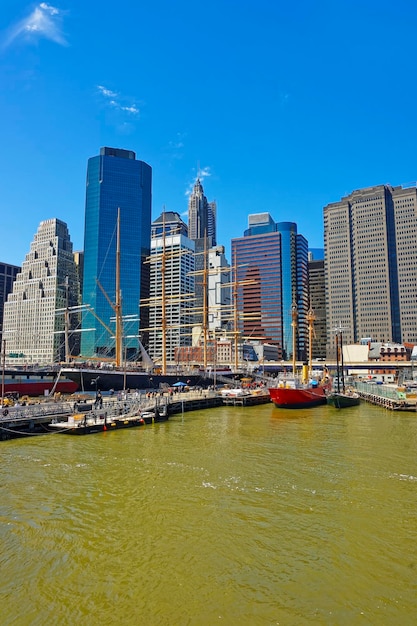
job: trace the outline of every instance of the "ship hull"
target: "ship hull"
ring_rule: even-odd
[[[140,390],[158,389],[162,385],[172,386],[176,383],[182,381],[191,386],[198,386],[206,387],[213,384],[213,380],[200,375],[149,374],[141,371],[132,371],[95,369],[81,368],[62,368],[62,375],[76,383],[79,391],[91,391],[96,389],[96,387],[102,391],[117,391],[125,389]]]
[[[286,388],[282,387],[283,388],[268,388],[271,400],[276,408],[296,409],[313,407],[326,404],[327,399],[324,387],[307,388],[301,389]]]
[[[334,407],[338,409],[347,408],[354,406],[360,405],[360,398],[357,394],[353,394],[333,393],[327,397],[327,403]]]
[[[2,390],[4,387],[4,394],[14,394],[34,396],[48,395],[51,391],[63,393],[74,393],[77,389],[77,384],[71,379],[64,377],[58,377],[57,373],[54,374],[45,372],[28,371],[22,371],[6,370],[2,382]]]

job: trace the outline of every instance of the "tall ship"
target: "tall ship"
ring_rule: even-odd
[[[183,371],[176,367],[175,372],[167,371],[166,354],[166,330],[165,314],[162,315],[162,363],[161,368],[157,368],[138,339],[142,361],[142,367],[130,365],[123,357],[123,327],[120,281],[120,211],[118,211],[117,220],[115,295],[115,303],[111,302],[107,295],[105,294],[114,312],[115,326],[115,356],[113,364],[103,362],[97,366],[93,365],[91,359],[84,363],[65,365],[61,370],[61,374],[75,382],[80,391],[90,391],[98,389],[104,391],[130,389],[136,390],[156,389],[164,385],[171,386],[179,382],[185,385],[206,387],[213,384],[213,374],[208,375],[206,365],[201,369],[187,369]],[[217,374],[217,380],[222,375],[232,375],[232,370]],[[166,292],[163,287],[162,293]],[[96,315],[98,321],[102,323]]]
[[[293,368],[292,375],[285,375],[277,380],[276,386],[268,388],[271,400],[276,408],[294,409],[314,407],[327,403],[327,396],[330,392],[332,387],[332,380],[328,373],[327,368],[324,368],[323,373],[318,377],[313,376],[311,364],[312,362],[312,346],[313,324],[315,317],[313,312],[310,308],[307,317],[309,328],[309,361],[303,365],[301,374],[296,372],[296,334],[298,315],[297,306],[293,304],[291,313],[292,317],[293,343]]]
[[[134,390],[157,389],[161,386],[165,385],[172,386],[178,382],[183,382],[185,385],[206,387],[213,384],[213,378],[206,376],[203,371],[196,374],[166,374],[147,372],[142,370],[115,366],[116,367],[92,367],[78,366],[74,365],[61,368],[61,373],[66,379],[70,379],[79,391],[92,391],[96,389],[103,391],[115,391],[127,389]]]

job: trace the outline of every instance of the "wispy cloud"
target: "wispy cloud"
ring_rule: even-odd
[[[290,100],[290,94],[286,92],[281,92],[279,96],[281,105],[284,106],[288,104]]]
[[[193,178],[192,182],[189,183],[184,195],[189,196],[192,192],[196,181],[198,178],[202,184],[204,180],[204,179],[209,177],[213,174],[211,174],[211,169],[208,165],[202,168],[201,169],[199,165],[197,172],[197,175]]]
[[[198,177],[201,181],[205,178],[212,176],[210,167],[206,166],[201,169],[199,169],[198,173]]]
[[[127,103],[127,98],[118,93],[102,85],[98,85],[97,89],[103,98],[106,104],[107,105],[116,110],[130,114],[136,116],[140,114],[140,110],[135,103]]]
[[[44,2],[36,6],[32,12],[26,17],[10,27],[2,39],[1,46],[4,50],[14,42],[18,40],[23,40],[29,43],[36,41],[41,38],[45,38],[63,46],[68,45],[62,31],[62,20],[64,12],[57,8]]]
[[[183,158],[184,149],[185,145],[185,141],[186,134],[184,133],[177,132],[174,139],[169,141],[162,149],[165,154],[170,161],[172,163]]]

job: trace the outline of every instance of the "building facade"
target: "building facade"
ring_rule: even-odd
[[[188,208],[188,237],[193,240],[208,238],[209,242],[208,247],[216,246],[216,203],[207,201],[201,182],[198,178],[194,185],[193,190],[189,197]]]
[[[341,325],[345,342],[355,344],[366,336],[375,342],[417,343],[417,320],[415,312],[415,304],[417,293],[417,190],[415,186],[409,187],[381,185],[355,191],[338,202],[327,205],[324,210],[325,275],[326,281],[327,354],[333,356],[334,330]]]
[[[3,335],[6,345],[6,359],[9,364],[18,365],[50,364],[68,359],[70,355],[66,354],[66,334],[71,357],[79,353],[79,334],[74,331],[79,329],[78,314],[69,314],[67,323],[69,333],[65,332],[66,312],[79,304],[79,283],[77,270],[74,260],[72,246],[67,226],[64,222],[55,218],[42,221],[23,263],[22,268],[13,285],[13,290],[4,306]]]
[[[166,235],[170,235],[181,234],[188,238],[188,228],[177,212],[168,211],[164,211],[161,215],[152,222],[151,229],[151,238],[153,239],[162,236],[164,232]]]
[[[224,247],[219,245],[209,250],[208,255],[208,277],[207,281],[208,295],[208,328],[211,336],[214,337],[219,333],[227,328],[230,319],[231,297],[231,288],[230,284],[231,278],[231,268],[226,258]]]
[[[175,349],[182,346],[191,346],[192,340],[192,327],[194,323],[194,251],[194,242],[183,234],[158,234],[159,230],[156,226],[164,220],[160,218],[153,223],[152,229],[155,234],[151,241],[150,272],[149,327],[149,339],[148,352],[156,365],[175,363],[176,354]]]
[[[297,359],[306,358],[307,346],[307,329],[306,318],[309,305],[308,298],[308,242],[303,236],[298,234],[296,224],[289,222],[275,223],[269,213],[249,215],[248,226],[243,238],[232,239],[232,255],[233,279],[232,283],[234,315],[238,317],[239,331],[244,339],[261,341],[279,347],[280,358],[291,359],[293,349],[291,308],[295,302],[298,310],[298,330],[296,338]]]
[[[123,324],[123,345],[124,357],[130,360],[139,358],[140,347],[139,338],[146,344],[146,338],[140,338],[140,328],[149,327],[148,308],[140,309],[140,301],[149,297],[149,266],[145,262],[150,253],[150,246],[152,171],[149,165],[137,159],[133,151],[105,147],[100,149],[100,154],[89,159],[87,170],[85,216],[83,295],[83,305],[87,308],[83,315],[83,329],[81,349],[83,357],[115,357],[114,320],[114,304],[116,300],[116,269],[117,215],[120,210],[120,284]]]
[[[4,309],[4,305],[7,300],[8,294],[12,292],[14,282],[18,274],[21,270],[20,267],[4,263],[0,263],[0,340],[0,344],[3,348],[2,340],[3,320]]]
[[[308,262],[309,280],[309,288],[310,304],[315,316],[314,325],[313,343],[312,348],[312,357],[315,359],[326,359],[327,343],[326,307],[325,279],[324,260],[311,260]]]

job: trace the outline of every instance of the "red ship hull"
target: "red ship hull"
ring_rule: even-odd
[[[307,408],[325,404],[327,403],[326,392],[327,388],[322,386],[316,386],[318,387],[295,388],[287,388],[283,387],[271,388],[268,389],[271,400],[277,408],[286,408],[290,409]]]
[[[57,374],[44,373],[42,372],[9,370],[5,372],[4,378],[2,380],[2,385],[5,395],[9,393],[17,393],[21,396],[25,395],[32,396],[38,396],[45,395],[51,391],[63,393],[72,393],[76,391],[78,387],[77,383],[69,379],[60,376],[56,382]]]

